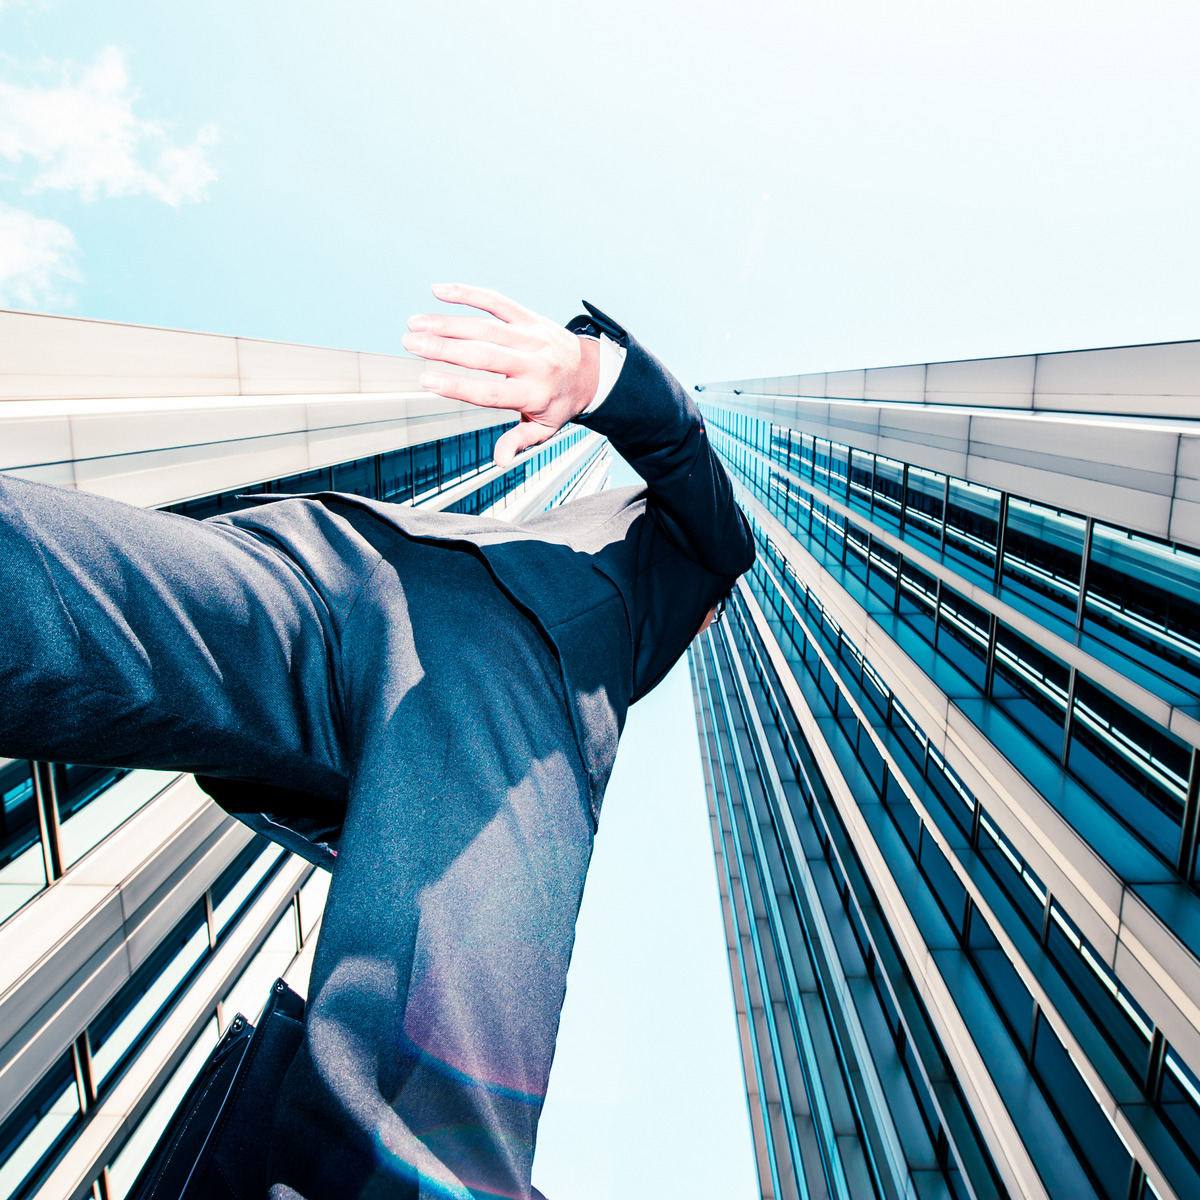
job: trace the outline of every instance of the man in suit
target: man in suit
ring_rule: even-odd
[[[447,284],[434,289],[439,299],[483,309],[497,319],[429,314],[411,319],[405,346],[425,358],[494,372],[490,378],[430,371],[421,383],[444,396],[515,411],[522,419],[496,446],[501,465],[574,419],[605,435],[648,484],[571,501],[515,528],[490,519],[434,513],[334,493],[274,500],[202,523],[0,476],[0,565],[8,601],[0,616],[0,755],[193,771],[221,805],[334,871],[310,983],[305,1040],[278,1099],[269,1167],[272,1200],[533,1197],[530,1170],[592,839],[627,708],[660,680],[753,559],[753,540],[691,400],[655,359],[598,309],[563,328],[490,291]]]

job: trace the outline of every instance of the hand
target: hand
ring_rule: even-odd
[[[498,466],[508,466],[519,452],[545,441],[590,404],[597,388],[599,351],[595,339],[582,338],[492,290],[457,284],[437,284],[431,289],[438,300],[470,306],[492,314],[498,321],[475,316],[421,314],[410,317],[402,345],[418,357],[504,375],[504,379],[474,378],[439,372],[424,372],[419,379],[423,387],[443,396],[482,406],[507,408],[520,413],[520,422],[496,442],[494,460]]]

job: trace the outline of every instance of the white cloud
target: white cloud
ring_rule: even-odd
[[[79,278],[74,265],[76,242],[70,230],[59,222],[38,216],[0,203],[0,306],[35,308],[61,301],[60,286],[62,282]]]
[[[208,157],[208,149],[217,139],[216,126],[205,125],[191,144],[173,143],[163,122],[137,116],[133,108],[140,94],[131,85],[122,52],[109,46],[86,68],[63,67],[59,82],[50,86],[26,86],[0,80],[0,155],[19,168],[28,164],[36,169],[27,186],[34,191],[50,189],[77,192],[84,200],[147,194],[175,207],[186,201],[201,201],[217,174]]]

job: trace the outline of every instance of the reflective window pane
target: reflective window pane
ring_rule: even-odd
[[[1132,1158],[1048,1022],[1043,1018],[1039,1020],[1033,1058],[1033,1064],[1044,1091],[1053,1104],[1063,1125],[1070,1130],[1079,1152],[1089,1167],[1093,1180],[1109,1200],[1127,1200]]]
[[[1070,769],[1098,798],[1125,820],[1171,862],[1177,853],[1190,764],[1189,747],[1158,726],[1150,724],[1082,676],[1076,682],[1075,709],[1069,760]]]
[[[951,477],[946,515],[945,545],[946,554],[990,581],[994,572],[1001,495],[998,491]]]
[[[71,1057],[69,1053],[62,1056],[47,1073],[30,1091],[0,1127],[0,1200],[6,1200],[23,1190],[26,1183],[31,1183],[72,1130],[82,1110]]]
[[[853,450],[850,467],[849,506],[869,517],[871,513],[874,486],[874,454],[859,450]]]
[[[381,456],[381,465],[382,499],[394,502],[401,502],[412,498],[412,463],[411,448],[406,448],[390,452]]]
[[[1200,552],[1102,524],[1094,524],[1085,612],[1085,630],[1195,693],[1200,689]]]
[[[940,615],[937,645],[938,651],[952,662],[978,690],[982,691],[985,683],[987,651],[990,631],[990,617],[986,612],[950,588],[943,586],[941,590]]]
[[[826,492],[830,491],[830,444],[828,440],[817,437],[814,441],[814,481],[817,487]]]
[[[41,845],[39,824],[31,764],[23,760],[0,759],[0,923],[6,919],[46,885],[45,860]]]
[[[422,444],[412,448],[414,481],[414,493],[418,499],[438,487],[438,446],[436,442]]]
[[[831,443],[830,458],[830,491],[835,498],[842,502],[846,502],[849,480],[849,459],[850,451],[848,447],[837,443]]]
[[[904,496],[904,463],[878,455],[875,462],[873,517],[876,521],[894,530],[899,530]]]
[[[997,633],[995,664],[991,698],[1026,732],[1057,758],[1062,752],[1069,671],[1065,665],[1001,623]]]
[[[943,524],[946,478],[940,473],[909,465],[905,497],[905,535],[935,546],[940,544]]]
[[[60,842],[64,870],[75,863],[178,777],[175,772],[113,770],[106,768],[79,767],[56,764],[55,783],[60,815]]]
[[[1005,598],[1018,603],[1024,601],[1073,621],[1077,606],[1086,524],[1083,517],[1014,497],[1009,498],[1004,546],[1003,584],[1011,594]]]
[[[210,893],[214,911],[214,925],[218,938],[233,923],[286,854],[283,848],[261,835],[256,835],[212,885]]]
[[[1160,1110],[1181,1144],[1190,1149],[1194,1157],[1200,1150],[1200,1079],[1183,1061],[1174,1049],[1170,1048],[1167,1052],[1164,1066]]]
[[[151,1030],[209,950],[208,932],[203,903],[200,903],[174,928],[101,1011],[87,1028],[96,1088],[101,1091],[124,1064],[129,1054]]]
[[[908,561],[902,560],[899,605],[899,614],[929,644],[934,644],[938,596],[937,583],[935,579]]]

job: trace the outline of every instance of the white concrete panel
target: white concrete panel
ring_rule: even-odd
[[[866,369],[864,393],[865,399],[888,401],[921,402],[924,396],[926,367],[922,364],[916,365]]]
[[[1124,410],[1142,413],[1157,412],[1156,397],[1188,397],[1193,401],[1192,415],[1200,416],[1200,342],[1190,341],[1045,354],[1038,356],[1035,402],[1039,408],[1054,408],[1056,401],[1081,396],[1121,397],[1127,401]]]
[[[793,388],[789,390],[788,394],[800,396],[806,396],[823,397],[827,395],[827,373],[811,373],[794,377],[794,383]]]
[[[1177,495],[1171,507],[1169,528],[1164,536],[1192,547],[1200,547],[1200,498],[1188,498]]]
[[[0,403],[0,471],[20,466],[70,461],[74,457],[69,419],[65,416],[11,418],[4,415],[5,404]]]
[[[1172,509],[1169,536],[1191,546],[1200,546],[1200,433],[1186,433],[1180,436],[1179,442],[1175,484],[1175,497]]]
[[[1171,514],[1171,499],[1166,496],[1076,477],[1043,468],[1005,462],[994,457],[972,455],[965,478],[980,484],[1009,491],[1066,510],[1090,515],[1104,521],[1161,537],[1166,537]]]
[[[420,391],[419,376],[427,365],[424,360],[402,356],[394,356],[360,352],[358,358],[361,390],[365,392]]]
[[[925,390],[926,402],[934,404],[959,404],[982,407],[1032,408],[1035,356],[1030,356],[931,363],[927,366]]]
[[[210,447],[181,447],[110,459],[90,460],[76,464],[77,487],[141,506],[159,506],[302,472],[308,468],[307,435],[302,432],[243,443],[231,443]]]
[[[71,487],[75,486],[75,476],[73,463],[68,462],[47,465],[13,468],[5,468],[9,473],[38,482],[51,485]]]
[[[351,351],[238,338],[238,351],[240,390],[244,395],[285,393],[356,392],[360,390],[358,353]]]
[[[1148,417],[1178,419],[1195,419],[1200,416],[1200,404],[1192,397],[1110,395],[1089,393],[1076,395],[1054,394],[1037,398],[1036,405],[1037,411],[1066,413],[1099,414],[1140,418]]]
[[[257,405],[252,402],[223,408],[171,409],[130,414],[122,412],[100,415],[78,414],[71,419],[74,456],[80,460],[190,446],[220,445],[243,439],[276,436],[305,430],[306,413],[303,403]]]
[[[1008,456],[1014,461],[1045,461],[1077,477],[1119,482],[1125,486],[1135,486],[1161,494],[1171,494],[1178,446],[1178,433],[1114,422],[1094,422],[1036,418],[1028,419],[976,416],[971,419],[971,453],[985,454],[983,447],[1020,451]]]
[[[864,398],[865,380],[865,369],[826,373],[825,378],[825,395],[831,398],[860,399]]]
[[[833,438],[846,444],[874,451],[878,442],[880,423],[880,410],[876,406],[859,403],[840,404],[835,401],[829,404],[827,423]],[[839,437],[837,430],[844,431],[844,436]]]
[[[236,338],[98,321],[6,311],[0,313],[0,398],[98,397],[208,394],[221,395],[236,394],[238,387]]]
[[[346,396],[340,395],[327,401],[306,398],[303,405],[303,421],[297,428],[317,430],[383,423],[402,424],[410,414],[413,406],[409,399],[393,395],[381,397],[354,395]]]

